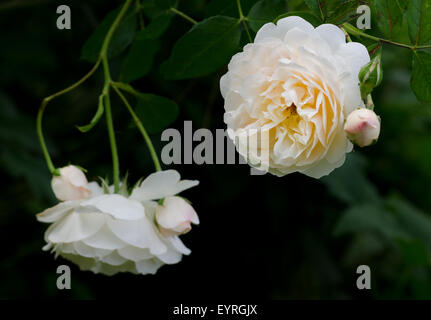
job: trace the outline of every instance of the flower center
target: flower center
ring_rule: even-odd
[[[296,105],[293,102],[291,105],[287,107],[285,113],[286,111],[285,115],[286,113],[286,118],[288,118],[294,116],[298,116],[297,109]]]

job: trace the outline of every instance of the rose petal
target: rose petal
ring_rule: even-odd
[[[344,33],[341,29],[336,26],[332,24],[321,24],[323,25],[319,25],[315,30],[317,34],[329,44],[333,52],[337,51],[338,48],[346,43],[346,37]]]
[[[93,247],[88,245],[81,241],[79,241],[73,243],[74,249],[76,253],[82,256],[90,258],[99,258],[99,259],[111,253],[112,251],[113,250],[108,250],[97,247]]]
[[[118,266],[124,264],[128,260],[118,254],[116,251],[113,251],[112,253],[106,256],[101,259],[103,262],[104,263],[115,266]]]
[[[182,259],[182,255],[180,252],[170,249],[168,249],[165,253],[157,256],[161,261],[167,264],[175,264],[181,261]]]
[[[173,236],[175,237],[170,237],[166,239],[174,248],[180,252],[185,255],[189,255],[191,252],[191,250],[186,247],[178,236]]]
[[[144,274],[155,274],[157,271],[163,264],[162,262],[156,259],[150,259],[148,260],[144,260],[136,262],[136,268],[139,273]]]
[[[50,226],[46,232],[46,237],[50,242],[57,243],[67,243],[81,240],[86,238],[97,232],[101,228],[105,222],[105,217],[99,213],[95,213],[79,214],[75,212],[72,212],[67,214],[64,218]]]
[[[145,210],[141,203],[124,197],[120,195],[116,194],[106,194],[93,198],[83,201],[81,205],[84,206],[94,207],[102,212],[110,214],[113,217],[117,219],[130,220],[136,220],[140,219],[145,216]]]
[[[164,171],[159,171],[150,175],[142,182],[140,186],[134,189],[129,199],[133,199],[141,201],[145,201],[159,199],[170,196],[175,195],[185,190],[195,186],[199,184],[199,181],[193,180],[184,180],[180,181],[180,176],[178,172],[174,170],[168,170]]]
[[[153,225],[146,219],[142,219],[135,221],[127,221],[110,219],[108,222],[108,226],[117,237],[123,241],[134,246],[145,249],[145,247],[149,249],[151,253],[156,254],[161,254],[165,252],[167,248],[166,247],[157,235]]]
[[[126,243],[118,238],[105,223],[101,229],[90,237],[83,239],[82,242],[91,247],[100,249],[111,250],[119,249],[128,245]]]
[[[79,205],[80,201],[74,200],[75,201],[70,201],[62,202],[53,207],[50,208],[36,215],[38,221],[43,222],[49,223],[54,222],[60,219],[66,214],[70,211],[77,207]]]
[[[123,257],[129,260],[136,261],[134,262],[146,259],[150,259],[154,257],[154,255],[146,248],[144,249],[129,245],[123,248],[119,249],[118,248],[118,253]]]

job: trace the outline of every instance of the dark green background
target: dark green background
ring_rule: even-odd
[[[376,145],[363,149],[356,148],[343,166],[324,179],[315,180],[300,174],[293,174],[280,178],[270,175],[250,177],[248,165],[193,165],[173,166],[185,179],[200,179],[200,185],[183,194],[192,201],[202,223],[182,239],[193,252],[178,265],[163,266],[155,276],[118,275],[110,277],[80,271],[76,266],[41,250],[45,225],[36,221],[35,214],[56,203],[50,188],[50,177],[38,144],[35,127],[36,114],[42,98],[73,83],[91,68],[91,64],[80,59],[82,45],[105,15],[122,1],[47,1],[10,7],[0,4],[0,298],[137,298],[141,300],[160,298],[209,298],[342,299],[392,299],[396,298],[431,299],[430,257],[431,243],[431,106],[417,101],[410,87],[411,54],[409,50],[388,45],[383,48],[384,81],[374,92],[375,111],[382,117],[381,137]],[[47,109],[44,125],[49,147],[56,165],[78,164],[89,170],[88,177],[92,180],[111,173],[111,160],[104,120],[87,134],[80,133],[74,126],[87,124],[95,112],[103,78],[100,72],[75,91],[53,101]],[[179,117],[172,126],[182,130],[184,120],[193,120],[193,127],[223,128],[223,101],[219,92],[219,79],[226,67],[209,76],[189,80],[169,81],[160,76],[159,65],[167,59],[176,40],[190,28],[190,24],[176,15],[163,37],[150,73],[132,84],[138,89],[167,97],[177,102],[180,108]],[[132,182],[154,171],[144,143],[119,100],[112,99],[122,175],[128,171]],[[208,15],[208,2],[201,0],[180,1],[178,8],[200,22]],[[72,267],[72,290],[59,291],[56,287],[56,266],[65,263]],[[67,3],[72,9],[72,30],[57,30],[55,23],[57,18],[56,7]],[[356,289],[356,267],[363,264],[369,265],[372,272],[372,291]],[[117,76],[124,54],[110,61],[113,75]],[[151,136],[158,151],[163,147],[159,133]],[[301,1],[291,1],[291,9],[308,10]],[[408,43],[408,35],[405,27],[396,37]],[[378,34],[374,15],[370,33]]]

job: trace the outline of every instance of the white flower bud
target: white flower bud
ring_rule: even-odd
[[[195,224],[199,224],[199,219],[197,214],[191,205],[184,200],[180,197],[176,196],[165,197],[162,205],[158,205],[156,212],[156,220],[160,231],[163,235],[167,237],[186,233],[191,230],[191,223]]]
[[[378,139],[380,131],[380,117],[376,115],[374,111],[365,108],[361,108],[354,111],[349,114],[347,118],[344,126],[344,130],[345,130],[349,139],[356,144],[361,147],[368,146]]]
[[[60,176],[54,176],[51,183],[52,190],[57,198],[62,201],[77,200],[86,198],[91,195],[91,191],[88,185],[88,182],[84,173],[78,168],[72,165],[70,165],[60,169]]]

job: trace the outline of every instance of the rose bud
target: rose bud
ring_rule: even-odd
[[[60,176],[54,176],[51,183],[52,190],[57,198],[62,201],[77,200],[86,198],[91,195],[91,191],[88,185],[87,179],[84,173],[80,169],[73,165],[69,165],[60,169],[59,168]]]
[[[361,108],[354,111],[349,114],[347,118],[344,126],[344,130],[345,130],[349,139],[356,144],[361,147],[368,146],[378,139],[380,131],[380,117],[376,115],[374,111],[365,108]]]
[[[191,223],[195,224],[199,224],[199,219],[197,214],[191,205],[184,200],[180,197],[176,196],[165,197],[162,204],[157,206],[156,213],[156,220],[159,227],[160,232],[166,237],[178,235],[186,233],[191,230]]]
[[[383,77],[383,69],[381,63],[381,47],[376,55],[372,59],[369,63],[362,67],[358,75],[360,83],[360,87],[362,98],[365,99],[367,95],[371,93],[375,87],[379,86],[382,81]]]

